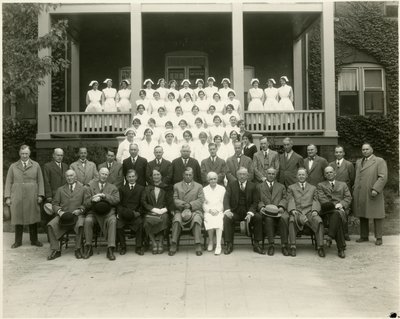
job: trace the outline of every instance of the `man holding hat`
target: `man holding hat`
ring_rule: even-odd
[[[99,174],[99,180],[95,180],[91,181],[86,189],[85,196],[85,206],[88,213],[87,214],[84,225],[84,230],[86,241],[84,259],[88,259],[93,254],[92,243],[94,223],[99,223],[102,232],[107,240],[108,245],[107,252],[107,258],[110,260],[116,260],[114,255],[116,232],[116,224],[115,207],[120,201],[119,193],[116,186],[107,182],[109,172],[107,168],[101,168]]]
[[[272,168],[267,169],[267,178],[263,183],[256,185],[260,194],[260,200],[258,204],[258,207],[263,217],[264,230],[264,234],[266,234],[268,239],[268,255],[270,256],[274,255],[274,245],[275,229],[279,227],[279,231],[281,240],[281,248],[283,256],[288,256],[288,232],[289,216],[286,210],[287,206],[287,199],[285,186],[276,181],[277,170],[271,167]]]
[[[142,247],[143,237],[143,213],[141,202],[141,198],[145,187],[137,183],[137,174],[135,170],[129,169],[126,175],[126,184],[119,189],[120,198],[120,202],[117,207],[117,234],[120,245],[119,251],[120,255],[124,255],[126,252],[126,242],[124,228],[127,226],[136,233],[136,247],[135,252],[139,255],[143,255],[144,251]]]
[[[186,167],[183,173],[183,180],[174,185],[174,192],[173,196],[176,209],[175,210],[172,222],[172,236],[171,245],[169,253],[169,257],[175,255],[177,248],[178,240],[182,229],[182,225],[189,225],[193,235],[196,248],[196,256],[202,256],[201,237],[201,229],[203,222],[203,210],[204,194],[202,185],[193,180],[194,175],[193,168],[189,167]]]
[[[52,260],[61,256],[61,253],[59,245],[59,240],[67,231],[74,229],[76,234],[75,245],[75,256],[78,260],[82,258],[82,254],[81,250],[84,219],[84,202],[85,190],[83,184],[77,181],[75,171],[71,170],[65,171],[66,184],[58,188],[52,201],[52,208],[56,217],[51,220],[48,224],[48,232],[51,252],[47,259]]]

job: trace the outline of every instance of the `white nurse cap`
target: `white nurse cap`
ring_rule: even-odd
[[[103,83],[107,83],[108,81],[112,81],[112,79],[108,78],[104,80]]]
[[[223,78],[221,82],[221,84],[225,81],[230,84],[231,84],[230,80],[227,78]]]
[[[143,83],[143,85],[146,85],[147,82],[151,82],[149,83],[153,84],[155,83],[150,79],[145,79]]]
[[[93,86],[94,84],[98,84],[98,81],[94,80],[92,80],[89,84],[89,86]]]

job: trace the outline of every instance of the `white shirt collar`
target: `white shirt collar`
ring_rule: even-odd
[[[243,182],[243,186],[245,189],[247,182],[247,181]],[[241,186],[241,182],[239,180],[238,183],[239,181],[239,186]]]
[[[344,159],[343,157],[342,159],[338,160],[336,160],[336,164],[338,161],[340,166],[341,165]]]
[[[306,187],[306,182],[301,183],[300,181],[299,183],[298,183],[301,188],[303,183],[304,187]]]

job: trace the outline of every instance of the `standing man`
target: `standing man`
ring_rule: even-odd
[[[172,182],[174,185],[179,182],[181,182],[185,171],[187,167],[191,167],[193,171],[193,178],[195,182],[201,184],[201,171],[200,166],[197,160],[191,157],[190,158],[191,150],[190,145],[184,144],[181,148],[181,157],[177,158],[172,161]]]
[[[284,256],[288,256],[288,234],[289,216],[286,210],[287,206],[287,198],[285,186],[276,181],[276,170],[270,167],[267,171],[267,177],[266,181],[257,185],[258,192],[260,193],[260,199],[258,204],[258,208],[262,214],[264,227],[264,234],[266,234],[268,239],[268,255],[270,256],[274,255],[275,248],[274,245],[275,229],[279,228],[281,243],[281,251]]]
[[[91,180],[99,178],[99,174],[96,168],[96,166],[94,162],[87,160],[87,155],[88,155],[86,147],[80,147],[79,150],[79,159],[75,162],[70,165],[70,169],[74,170],[76,172],[77,180],[84,185],[88,185]]]
[[[328,247],[334,238],[336,241],[338,252],[338,256],[341,258],[345,258],[344,250],[346,245],[345,242],[344,226],[347,225],[347,218],[352,198],[349,190],[345,182],[338,181],[335,177],[336,175],[334,168],[329,166],[324,169],[326,181],[319,183],[317,187],[318,199],[322,207],[320,215],[323,219],[324,223],[328,225]]]
[[[307,171],[307,182],[316,187],[319,183],[324,181],[324,169],[329,165],[326,159],[317,155],[317,148],[314,144],[307,145],[307,151],[308,157],[304,159],[304,164]]]
[[[335,154],[336,160],[328,164],[335,169],[336,175],[335,179],[339,181],[345,182],[350,190],[351,190],[354,183],[355,175],[355,170],[353,164],[345,159],[344,158],[345,154],[344,149],[342,146],[339,145],[335,147]]]
[[[92,180],[86,189],[85,194],[85,206],[87,213],[84,224],[84,232],[86,240],[84,259],[88,259],[93,254],[92,243],[94,223],[99,223],[102,232],[107,240],[107,258],[110,260],[115,260],[114,254],[116,234],[116,225],[115,206],[119,203],[120,199],[118,190],[115,185],[107,182],[109,172],[107,168],[101,168],[99,175],[99,180]]]
[[[267,137],[263,137],[260,141],[260,151],[254,154],[253,161],[255,173],[255,177],[256,181],[260,183],[265,181],[267,178],[267,169],[271,167],[275,168],[278,173],[279,171],[279,157],[278,153],[274,151],[269,149],[269,145]]]
[[[136,183],[144,187],[146,186],[146,175],[147,159],[144,158],[138,155],[139,153],[139,148],[137,144],[133,143],[134,144],[130,144],[129,149],[130,157],[126,158],[123,162],[123,174],[125,177],[129,169],[134,169],[136,173],[137,171],[137,178]]]
[[[226,170],[226,165],[225,161],[217,156],[217,147],[215,143],[210,143],[208,146],[210,157],[207,158],[201,161],[201,171],[203,184],[204,186],[208,184],[207,175],[211,171],[216,173],[218,176],[218,184],[224,186],[224,182]]]
[[[172,222],[172,238],[169,256],[175,255],[179,238],[183,224],[189,224],[194,237],[196,256],[202,256],[201,238],[201,229],[203,222],[204,215],[203,210],[204,195],[203,188],[200,184],[194,181],[194,177],[193,168],[189,167],[186,167],[183,174],[183,180],[174,185],[174,192],[173,196],[176,209],[175,210]]]
[[[30,159],[31,152],[28,145],[21,145],[19,152],[20,160],[12,164],[8,170],[4,191],[5,203],[10,207],[11,217],[11,224],[15,226],[15,241],[11,248],[16,248],[22,245],[23,229],[23,225],[29,225],[29,230],[31,245],[39,247],[44,245],[38,240],[37,223],[40,222],[40,205],[45,194],[43,178],[41,169],[38,163]]]
[[[288,196],[289,227],[289,233],[290,255],[294,257],[296,256],[296,240],[297,232],[302,230],[305,224],[306,225],[311,228],[316,237],[318,254],[321,257],[325,257],[325,253],[323,245],[324,243],[324,229],[321,217],[318,215],[321,208],[318,199],[317,188],[306,181],[307,177],[307,170],[303,168],[299,168],[297,175],[297,182],[289,186],[287,190]]]
[[[84,205],[85,189],[83,185],[76,180],[76,173],[72,170],[67,170],[65,174],[66,179],[66,183],[57,189],[56,193],[52,202],[52,206],[55,216],[48,224],[48,231],[51,251],[47,259],[52,260],[61,256],[59,240],[65,233],[73,228],[76,234],[75,243],[75,256],[78,260],[82,258],[82,253],[81,249],[84,223],[85,218],[84,215]]]
[[[261,254],[265,254],[265,252],[260,245],[260,240],[262,243],[262,220],[261,216],[255,214],[259,200],[259,194],[257,190],[256,185],[248,180],[248,172],[246,168],[240,167],[236,174],[238,180],[236,182],[228,183],[224,199],[224,216],[223,220],[224,238],[225,245],[224,254],[228,255],[233,251],[234,231],[235,223],[245,220],[254,226],[254,233],[255,241],[253,251]]]
[[[146,169],[146,178],[148,186],[153,184],[153,170],[156,169],[161,173],[162,177],[162,182],[167,185],[171,185],[172,179],[172,163],[163,157],[164,153],[163,148],[162,146],[155,146],[154,151],[155,159],[149,162],[148,163]]]
[[[280,167],[279,174],[279,182],[287,187],[293,184],[297,181],[296,177],[298,169],[304,166],[304,161],[302,157],[297,153],[293,151],[293,142],[291,138],[288,137],[283,139],[284,153],[279,155],[280,164],[279,169]]]
[[[379,246],[383,243],[382,239],[383,233],[383,220],[385,216],[385,212],[383,190],[387,180],[387,166],[385,161],[381,158],[374,155],[372,146],[368,143],[362,144],[362,152],[363,158],[356,161],[356,174],[353,192],[354,201],[353,202],[353,211],[355,216],[360,218],[360,238],[355,241],[360,242],[365,242],[369,240],[369,219],[374,219],[374,231],[376,240],[375,244]]]
[[[106,158],[106,162],[99,164],[98,169],[100,172],[100,169],[106,167],[109,171],[109,175],[107,181],[108,182],[115,185],[118,188],[123,185],[124,180],[122,170],[122,164],[117,161],[116,159],[115,150],[110,148],[107,149]]]
[[[248,180],[253,182],[254,178],[254,173],[253,160],[248,157],[242,154],[242,145],[240,141],[236,141],[234,144],[234,148],[235,154],[227,159],[226,164],[226,176],[229,183],[237,182],[237,178],[236,174],[240,167],[246,168],[248,172]]]

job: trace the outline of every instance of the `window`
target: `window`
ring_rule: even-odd
[[[385,9],[385,13],[386,17],[393,18],[398,18],[398,5],[397,1],[388,1],[384,3]]]
[[[384,73],[383,68],[372,64],[353,64],[343,68],[339,74],[338,81],[338,90],[339,112],[340,115],[358,115],[381,114],[385,113],[385,96]]]

